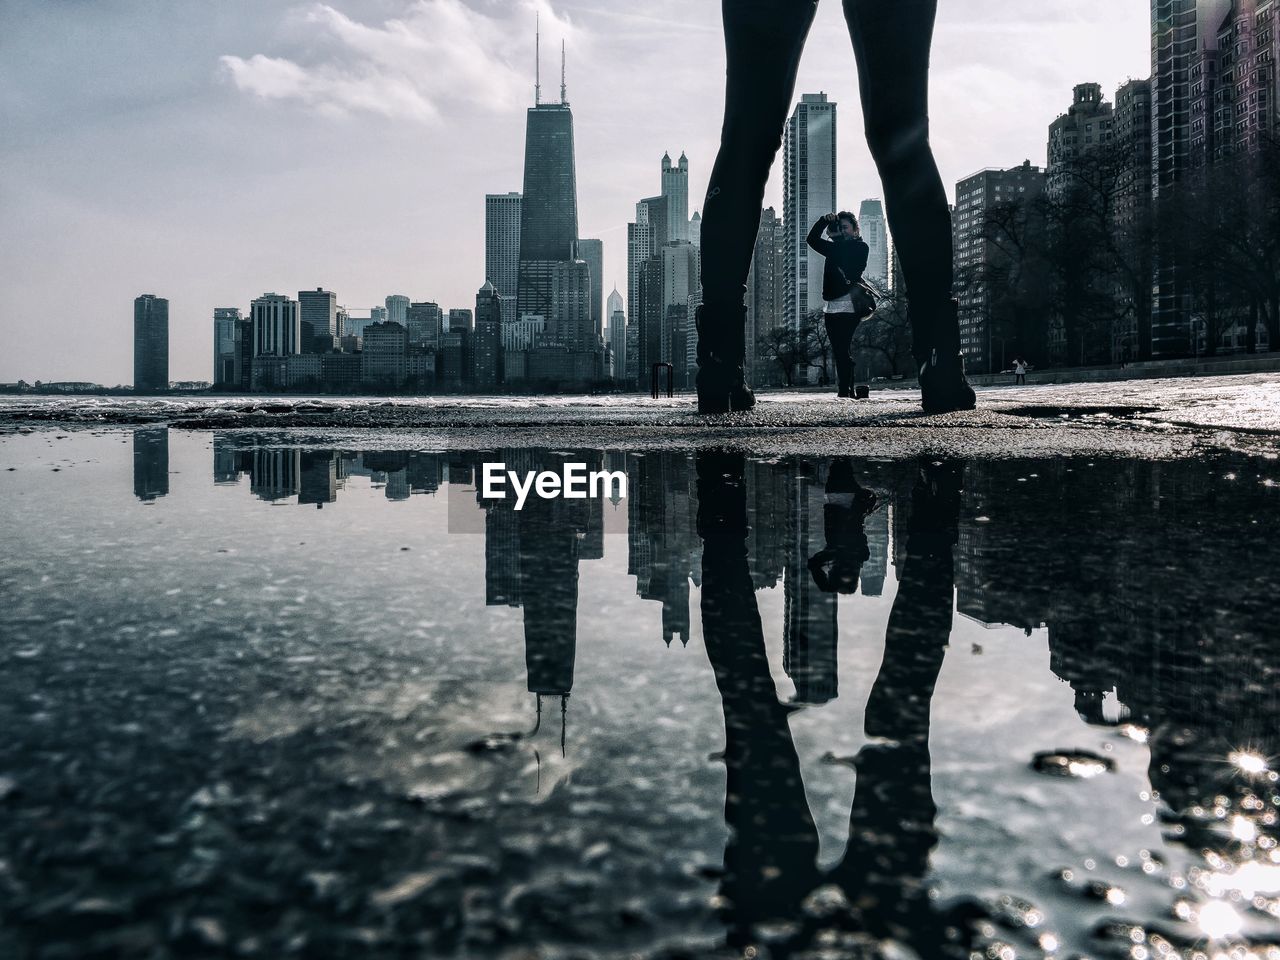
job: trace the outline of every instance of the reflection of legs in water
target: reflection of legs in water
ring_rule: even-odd
[[[727,66],[725,107],[720,146],[703,206],[701,234],[703,303],[697,310],[699,409],[707,414],[749,409],[755,402],[744,381],[745,335],[744,293],[759,224],[761,206],[772,163],[781,143],[801,53],[816,10],[816,0],[722,0]]]
[[[952,298],[953,262],[951,219],[944,187],[929,142],[928,97],[929,62],[937,0],[844,0],[844,9],[858,65],[860,93],[868,144],[882,179],[889,223],[899,254],[910,305],[914,356],[922,368],[921,383],[926,411],[973,408],[974,394],[963,377],[957,313]]]
[[[779,703],[765,651],[760,617],[748,566],[746,501],[742,455],[714,453],[698,453],[698,531],[703,540],[702,620],[704,640],[722,700],[726,732],[725,760],[727,771],[725,816],[731,835],[725,854],[724,896],[729,902],[730,945],[742,946],[751,941],[751,926],[770,919],[794,919],[799,913],[799,899],[814,886],[818,836],[808,808],[786,708]]]
[[[932,911],[923,882],[937,838],[928,742],[931,700],[948,642],[953,610],[953,565],[951,549],[956,539],[963,465],[925,465],[913,491],[905,560],[887,630],[884,657],[866,708],[866,732],[887,742],[868,746],[858,755],[856,792],[851,817],[849,845],[843,862],[832,872],[832,879],[844,887],[851,902],[867,903],[865,920],[886,925],[883,931],[918,947],[922,957],[939,950],[943,920]]]

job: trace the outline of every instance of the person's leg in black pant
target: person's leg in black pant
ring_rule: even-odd
[[[808,805],[788,718],[789,709],[779,702],[770,668],[749,565],[744,455],[703,450],[697,454],[698,531],[703,544],[701,602],[703,639],[721,697],[725,727],[726,798],[724,819],[730,831],[721,890],[729,944],[740,952],[754,941],[754,926],[772,921],[791,922],[800,915],[800,900],[817,885],[818,835]]]
[[[875,935],[899,939],[922,957],[969,956],[960,943],[948,943],[949,918],[935,909],[925,882],[929,858],[938,840],[929,748],[931,702],[947,649],[953,619],[954,591],[953,545],[957,542],[962,489],[963,463],[923,463],[912,493],[905,552],[897,593],[888,622],[883,660],[866,706],[865,732],[881,741],[866,745],[856,758],[857,782],[850,818],[850,838],[842,863],[832,870],[829,878],[843,889],[849,901],[862,904],[867,925]]]
[[[761,206],[771,167],[781,143],[802,50],[816,11],[816,0],[722,0],[727,66],[725,107],[720,146],[703,206],[701,234],[703,303],[698,312],[699,405],[705,413],[748,408],[755,402],[745,385],[742,368],[745,352],[745,287],[758,230]]]
[[[824,321],[836,365],[838,384],[838,397],[853,397],[854,375],[854,364],[851,354],[851,346],[854,334],[859,322],[855,314],[844,313],[840,314],[824,314]]]
[[[861,100],[868,143],[882,179],[889,223],[902,268],[910,306],[914,355],[920,368],[925,410],[973,408],[973,393],[963,376],[956,305],[952,299],[953,271],[952,224],[945,190],[929,142],[928,95],[929,62],[937,0],[842,0],[857,62]]]

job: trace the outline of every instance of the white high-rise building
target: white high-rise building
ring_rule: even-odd
[[[889,276],[889,236],[882,202],[878,199],[862,200],[858,217],[862,237],[869,247],[868,263],[864,275],[868,279],[882,284],[887,283]]]
[[[251,312],[253,331],[253,357],[268,355],[282,357],[301,353],[301,334],[299,302],[275,293],[266,293],[251,302]]]
[[[387,313],[386,320],[403,325],[407,325],[407,315],[411,302],[409,296],[399,295],[390,295],[385,298],[385,306]]]
[[[687,156],[682,152],[677,164],[673,165],[669,153],[662,158],[661,195],[667,199],[668,209],[668,230],[666,238],[668,242],[689,240],[689,199],[689,162]]]
[[[799,329],[803,318],[823,308],[822,287],[824,261],[820,255],[809,249],[805,241],[809,228],[821,215],[837,211],[836,132],[836,104],[829,101],[825,93],[803,94],[787,124],[784,142],[784,226],[787,247],[786,270],[786,320],[792,329]]]
[[[518,286],[522,194],[517,191],[504,194],[487,194],[485,198],[485,275],[494,285],[500,299],[504,325],[515,321]]]

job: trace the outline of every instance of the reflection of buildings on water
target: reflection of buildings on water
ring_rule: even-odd
[[[603,501],[599,499],[546,499],[532,495],[517,512],[514,499],[481,500],[477,490],[477,502],[485,512],[485,552],[486,604],[523,608],[527,687],[536,696],[540,718],[543,697],[559,697],[562,714],[573,687],[576,655],[579,561],[603,558]],[[527,449],[512,449],[493,456],[518,473],[561,472],[565,463],[586,463],[588,472],[599,470],[604,460],[599,452],[546,453]],[[465,483],[474,478],[480,460],[473,464],[451,463],[449,476]]]
[[[1051,670],[1073,689],[1077,710],[1088,722],[1112,722],[1123,714],[1149,728],[1188,728],[1232,742],[1276,745],[1278,653],[1260,641],[1270,623],[1274,567],[1255,521],[1276,514],[1277,490],[1249,480],[1224,481],[1229,465],[1057,460],[970,463],[955,555],[957,613],[984,624],[1047,629]],[[474,488],[482,462],[502,459],[517,471],[555,470],[568,461],[627,472],[628,568],[640,597],[661,603],[663,640],[689,637],[691,584],[699,583],[701,543],[696,531],[697,489],[691,454],[666,450],[641,453],[517,450],[456,452],[299,450],[238,433],[214,437],[214,482],[230,483],[247,473],[253,495],[275,502],[296,496],[301,504],[333,504],[348,476],[366,476],[392,500],[438,491],[446,481]],[[803,702],[821,703],[837,695],[838,604],[856,602],[845,588],[822,588],[810,567],[816,557],[831,550],[831,462],[786,458],[745,464],[748,566],[755,589],[782,586],[784,666]],[[579,561],[604,556],[604,512],[616,507],[599,499],[541,501],[536,497],[518,514],[512,501],[484,502],[486,602],[523,608],[530,654],[530,689],[567,692],[572,686]],[[857,577],[862,595],[881,595],[891,559],[900,572],[916,464],[853,462],[859,482],[877,492],[878,501],[861,526],[866,550]],[[134,433],[134,492],[144,500],[168,493],[167,432],[161,427]],[[1249,479],[1258,472],[1242,457],[1235,473]]]
[[[318,450],[302,450],[300,458],[300,473],[299,504],[315,504],[318,509],[336,500],[338,485],[337,459],[330,451]]]
[[[391,500],[406,500],[412,495],[436,493],[442,484],[450,455],[432,452],[408,451],[345,451],[329,449],[277,446],[251,434],[215,434],[213,442],[213,471],[215,484],[236,484],[241,476],[249,476],[251,492],[262,499],[274,502],[297,497],[300,505],[335,503],[349,476],[365,477]]]
[[[804,462],[789,471],[787,497],[787,538],[785,547],[783,667],[795,686],[797,703],[820,704],[836,699],[838,692],[837,659],[837,601],[835,593],[821,590],[810,573],[808,562],[816,549],[815,540],[821,538],[825,492],[825,472],[812,462]]]
[[[150,502],[169,494],[168,441],[168,427],[133,430],[133,479],[135,496],[145,502]]]
[[[628,574],[637,577],[637,596],[661,603],[663,641],[669,645],[677,637],[686,645],[689,638],[690,612],[690,584],[698,551],[695,526],[696,504],[692,456],[686,453],[652,452],[628,456]]]

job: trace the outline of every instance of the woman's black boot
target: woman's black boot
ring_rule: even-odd
[[[755,405],[755,397],[745,380],[745,306],[719,307],[704,304],[698,306],[695,321],[699,337],[697,355],[699,369],[696,378],[699,414],[718,414],[751,410]]]
[[[920,365],[918,377],[922,395],[922,407],[926,413],[941,413],[959,410],[973,410],[976,405],[976,395],[965,375],[963,355],[959,351],[958,342],[957,301],[949,300],[941,307],[945,314],[940,318],[932,318],[935,322],[928,325],[928,329],[956,332],[943,338],[945,346],[932,348],[927,355],[917,358]],[[922,329],[919,325],[913,325],[913,329]]]

